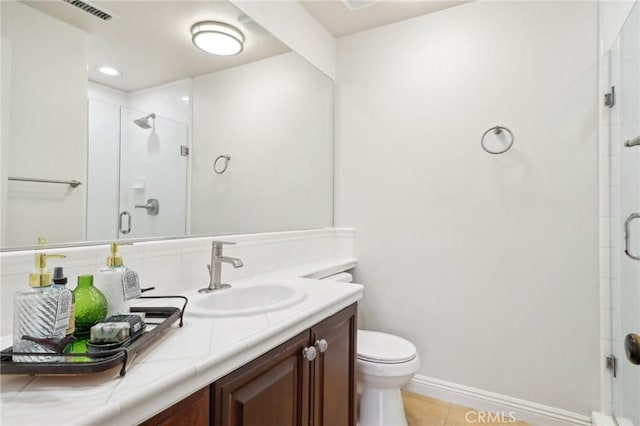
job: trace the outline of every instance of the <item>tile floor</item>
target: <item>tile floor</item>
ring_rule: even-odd
[[[472,409],[448,403],[409,392],[403,390],[402,394],[405,412],[409,426],[461,426],[465,425],[486,426],[503,425],[526,426],[527,423],[512,420],[506,416],[501,422],[495,416]]]

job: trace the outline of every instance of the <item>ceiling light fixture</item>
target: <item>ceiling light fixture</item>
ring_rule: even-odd
[[[122,73],[120,71],[112,67],[106,66],[98,66],[100,67],[96,67],[96,70],[103,74],[110,76],[118,76]]]
[[[227,56],[239,54],[243,49],[244,36],[238,29],[230,25],[221,22],[213,21],[203,21],[195,24],[191,27],[192,41],[196,47],[210,54]]]

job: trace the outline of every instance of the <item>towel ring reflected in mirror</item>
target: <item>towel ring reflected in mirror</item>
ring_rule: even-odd
[[[227,170],[231,156],[227,154],[223,154],[225,155],[220,155],[215,159],[213,167],[216,174],[223,174]]]
[[[489,129],[484,132],[481,138],[481,145],[482,149],[488,153],[493,154],[501,154],[509,150],[512,146],[514,142],[514,135],[510,129],[503,126],[496,126]],[[503,131],[507,132],[510,137],[510,141],[504,150],[497,151],[493,151],[487,148],[485,144],[485,138],[488,133],[492,132],[497,135],[501,134]]]

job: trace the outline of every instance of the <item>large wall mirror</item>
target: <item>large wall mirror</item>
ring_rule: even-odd
[[[40,236],[53,245],[68,243],[308,229],[331,226],[333,206],[333,82],[227,1],[93,1],[89,3],[50,0],[46,1],[2,1],[2,58],[1,245],[3,250],[34,246]],[[240,54],[216,57],[198,48],[192,43],[192,25],[204,21],[219,21],[239,29],[245,41]],[[114,68],[119,75],[105,75],[97,69],[106,66]]]

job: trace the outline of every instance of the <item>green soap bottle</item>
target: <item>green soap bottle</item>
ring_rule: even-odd
[[[75,335],[79,337],[88,335],[92,326],[105,318],[107,313],[107,302],[105,296],[93,284],[93,275],[80,275],[78,278],[78,284],[73,292],[75,299]]]

